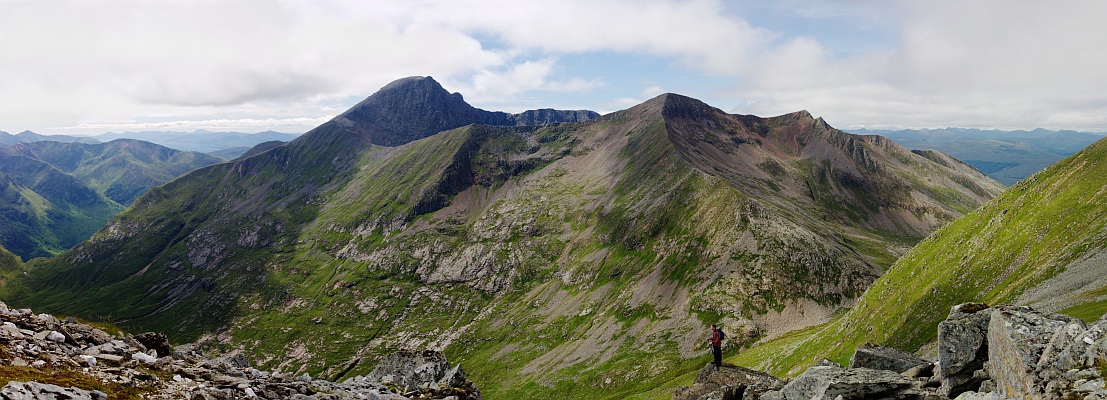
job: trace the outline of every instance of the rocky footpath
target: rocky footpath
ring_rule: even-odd
[[[891,399],[929,399],[990,400],[1017,399],[1050,400],[1073,399],[1095,400],[1107,398],[1107,316],[1089,325],[1078,319],[1058,314],[1045,314],[1027,307],[1007,306],[990,307],[979,303],[965,303],[952,308],[949,317],[938,326],[938,360],[928,360],[897,350],[868,344],[858,347],[847,368],[826,359],[797,377],[785,382],[762,373],[732,366],[715,367],[709,363],[697,376],[693,386],[676,388],[673,400],[710,399],[726,400]]]
[[[35,314],[29,309],[14,310],[0,302],[0,384],[0,399],[94,399],[123,398],[208,400],[213,399],[438,399],[471,400],[482,399],[479,390],[466,378],[460,365],[451,366],[442,353],[431,351],[400,351],[381,360],[370,375],[351,378],[339,383],[315,379],[306,374],[301,376],[256,370],[243,356],[208,358],[186,346],[172,347],[164,335],[151,332],[135,336],[121,334],[113,335],[71,319],[61,320],[47,314]]]

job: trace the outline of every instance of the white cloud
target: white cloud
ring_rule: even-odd
[[[341,105],[371,93],[397,77],[429,74],[473,103],[502,105],[509,112],[515,104],[543,104],[546,97],[568,95],[593,96],[573,103],[603,110],[625,108],[667,90],[693,96],[736,112],[767,115],[807,109],[838,126],[931,126],[1062,127],[1107,130],[1107,51],[1106,1],[986,1],[960,2],[910,0],[890,3],[867,0],[789,0],[773,4],[735,0],[565,0],[561,1],[473,0],[428,0],[412,2],[348,0],[54,1],[0,1],[0,128],[10,130],[126,124],[138,120],[181,121],[186,115],[199,121],[309,119],[342,111]],[[839,20],[881,27],[879,46],[853,44],[844,52],[830,36],[806,29],[809,25],[830,26]],[[605,55],[651,58],[672,68],[641,80],[623,79],[641,65],[606,65]],[[775,31],[756,26],[751,6],[788,22],[774,24]]]
[[[904,3],[898,48],[837,58],[813,38],[793,38],[769,50],[759,66],[730,92],[753,103],[743,105],[743,110],[772,115],[805,108],[841,126],[887,126],[935,127],[954,126],[1010,128],[1044,127],[1107,130],[1103,117],[1107,110],[1107,51],[1107,26],[1099,21],[1107,12],[1107,3],[1086,1],[1041,2],[992,0],[967,2],[912,1]]]

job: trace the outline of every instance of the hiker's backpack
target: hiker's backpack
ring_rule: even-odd
[[[720,341],[726,339],[726,335],[725,334],[722,330],[723,329],[719,328],[718,329],[720,336]]]

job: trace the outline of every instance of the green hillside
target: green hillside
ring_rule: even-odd
[[[15,255],[0,245],[0,271],[5,271],[22,270],[23,264],[21,260]]]
[[[32,158],[0,153],[0,244],[23,259],[52,256],[86,239],[103,227],[106,222],[123,210],[122,206],[103,196],[74,178],[46,163]]]
[[[71,175],[116,202],[125,206],[130,205],[136,198],[150,189],[170,181],[191,170],[224,161],[219,158],[202,153],[176,150],[144,141],[128,139],[119,139],[112,142],[92,144],[45,141],[18,144],[5,151],[34,158],[46,162]]]
[[[834,309],[856,297],[904,251],[933,230],[990,199],[1002,187],[965,164],[938,153],[914,153],[880,137],[848,135],[803,111],[772,118],[728,114],[691,98],[669,94],[595,120],[528,127],[473,125],[470,119],[501,115],[473,109],[426,77],[392,83],[350,111],[288,143],[249,157],[200,169],[148,192],[88,241],[53,259],[32,263],[28,280],[5,287],[4,300],[53,312],[110,320],[133,330],[164,330],[177,343],[199,339],[202,347],[241,351],[263,368],[335,378],[370,372],[377,357],[397,348],[438,348],[463,365],[488,398],[619,398],[646,392],[703,365],[703,333],[710,322],[723,322],[736,343],[827,320]]]
[[[1107,164],[1102,162],[1107,156],[1107,140],[1100,140],[1082,151],[1020,182],[984,206],[932,234],[899,260],[886,275],[877,280],[848,314],[832,323],[771,342],[736,357],[739,363],[783,375],[796,374],[818,357],[826,356],[839,361],[847,360],[854,348],[866,341],[907,350],[915,350],[935,337],[937,323],[946,317],[951,306],[967,301],[1030,304],[1048,311],[1061,311],[1091,321],[1107,312],[1107,225]]]

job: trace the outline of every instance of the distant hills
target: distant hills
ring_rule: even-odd
[[[935,232],[905,255],[869,289],[852,310],[842,318],[816,330],[811,330],[760,346],[737,357],[743,365],[769,370],[780,375],[796,374],[819,358],[826,356],[838,361],[847,360],[854,348],[868,342],[914,351],[934,340],[936,324],[945,318],[953,305],[969,301],[996,304],[1011,303],[1032,306],[1046,312],[1060,312],[1089,321],[1099,319],[1107,310],[1107,165],[1107,139],[1100,139],[1092,145],[1020,182],[980,208]]]
[[[29,131],[25,131],[14,135],[6,132],[0,131],[0,147],[2,147],[18,143],[25,143],[43,141],[72,142],[83,143],[98,143],[101,141],[93,137],[83,136],[55,135],[42,135]]]
[[[885,136],[910,149],[935,149],[951,155],[970,164],[1005,185],[1011,185],[1078,151],[1104,137],[1104,133],[1092,133],[1067,130],[1053,131],[1043,129],[1010,131],[957,128],[909,130],[871,130],[861,129],[853,131],[862,134],[877,134]]]
[[[444,349],[491,398],[570,398],[621,397],[644,392],[702,365],[702,340],[707,324],[722,321],[735,343],[748,343],[795,328],[829,320],[834,310],[858,297],[901,254],[942,225],[972,211],[1002,191],[1002,186],[968,165],[937,151],[911,151],[881,136],[848,134],[803,111],[770,118],[729,114],[689,97],[665,93],[633,108],[602,116],[577,111],[491,112],[474,108],[427,76],[393,82],[343,114],[288,143],[261,145],[244,158],[202,168],[148,192],[89,240],[52,259],[34,262],[24,280],[4,288],[5,300],[53,312],[109,318],[124,326],[168,332],[175,341],[219,337],[200,345],[240,351],[265,367],[337,379],[371,370],[377,356],[397,347]]]
[[[4,193],[0,206],[0,244],[26,260],[34,257],[49,256],[87,239],[111,218],[148,190],[171,180],[191,170],[224,161],[219,158],[202,153],[181,151],[138,140],[121,139],[105,143],[92,144],[71,142],[41,141],[14,144],[0,149],[0,184]]]
[[[255,133],[227,132],[218,132],[202,130],[188,132],[142,131],[138,132],[108,133],[92,136],[102,141],[107,141],[124,138],[141,140],[180,150],[208,153],[234,148],[248,149],[260,143],[272,141],[281,141],[286,142],[294,139],[300,135],[270,131]]]
[[[42,135],[27,131],[14,135],[0,131],[0,147],[18,143],[25,143],[47,141],[84,143],[91,144],[108,142],[119,139],[137,139],[178,150],[209,153],[225,159],[234,159],[257,144],[273,141],[287,142],[294,139],[300,135],[270,131],[255,133],[227,132],[219,132],[200,130],[191,132],[148,131],[115,133],[111,132],[93,136]]]
[[[26,260],[35,257],[50,256],[86,239],[104,226],[105,222],[125,208],[75,178],[44,161],[0,151],[0,245]]]

